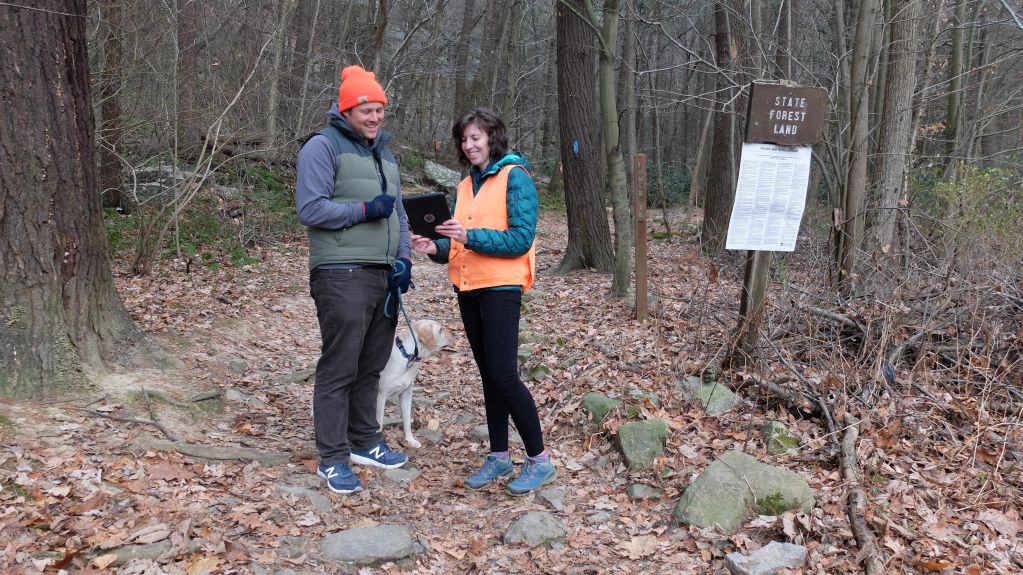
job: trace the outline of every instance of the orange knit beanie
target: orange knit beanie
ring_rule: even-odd
[[[366,70],[360,66],[352,65],[343,69],[341,75],[341,83],[339,89],[339,111],[344,112],[358,105],[371,102],[386,104],[387,100],[382,87],[376,80],[374,73]]]

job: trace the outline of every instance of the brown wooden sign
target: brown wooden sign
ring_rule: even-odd
[[[827,105],[827,94],[824,88],[808,87],[780,84],[753,83],[751,87],[745,143],[769,143],[787,146],[803,146],[815,144],[821,139]]]

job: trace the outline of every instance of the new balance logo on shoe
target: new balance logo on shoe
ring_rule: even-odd
[[[388,447],[383,440],[378,444],[368,449],[362,450],[352,449],[350,456],[351,463],[391,469],[402,467],[408,460],[407,455],[393,451]]]
[[[320,464],[317,470],[317,474],[325,479],[329,489],[333,492],[341,494],[350,494],[361,490],[361,483],[348,464],[324,465]]]

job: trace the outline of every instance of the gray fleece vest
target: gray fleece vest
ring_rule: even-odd
[[[307,227],[310,250],[309,269],[315,269],[318,265],[337,263],[360,264],[381,264],[390,265],[396,257],[399,239],[399,222],[396,208],[388,218],[372,221],[365,221],[345,229],[335,230]],[[400,174],[394,158],[385,147],[379,146],[374,150],[343,136],[336,127],[329,126],[318,132],[330,139],[336,155],[336,168],[332,201],[340,203],[369,201],[382,192],[381,179],[382,173],[388,195],[396,196]]]

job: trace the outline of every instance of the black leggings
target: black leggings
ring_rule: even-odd
[[[521,292],[514,290],[489,290],[470,295],[458,295],[458,301],[464,328],[481,375],[490,443],[492,452],[508,451],[508,421],[510,416],[523,440],[527,455],[532,457],[544,452],[542,432],[535,402],[530,392],[519,377],[517,364],[518,336],[521,302]]]

